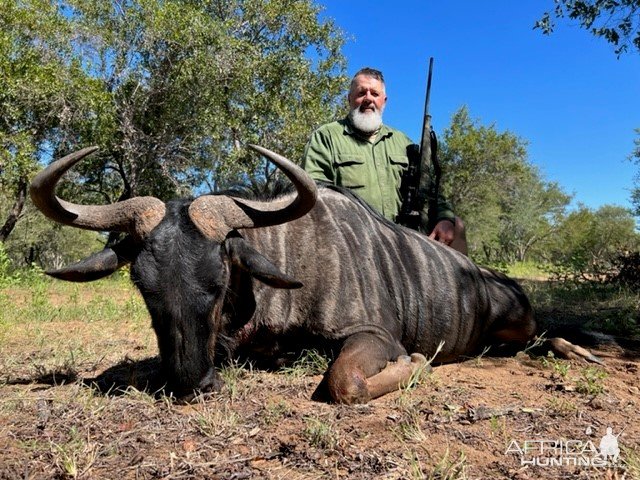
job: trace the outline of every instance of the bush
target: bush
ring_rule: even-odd
[[[553,265],[547,268],[551,280],[558,282],[566,282],[590,284],[610,284],[625,287],[635,292],[640,292],[640,251],[630,251],[609,257],[597,260],[599,261],[577,262],[560,265]]]
[[[11,266],[11,261],[5,250],[3,242],[0,242],[0,288],[4,286],[9,283],[12,275]]]
[[[635,291],[640,291],[640,252],[636,251],[634,252],[628,252],[618,255],[614,262],[614,268],[608,279],[609,282],[623,285]]]
[[[4,244],[0,242],[0,288],[4,288],[17,285],[35,285],[43,281],[47,278],[42,269],[38,266],[34,264],[29,267],[16,267],[14,263],[10,257]]]

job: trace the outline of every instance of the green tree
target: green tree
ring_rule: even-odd
[[[522,175],[517,178],[513,189],[506,193],[502,202],[501,227],[498,239],[502,249],[502,259],[509,262],[525,260],[530,253],[536,253],[536,247],[543,245],[547,238],[557,233],[560,227],[560,222],[571,197],[562,191],[557,183],[543,181],[536,168],[530,166],[522,171]]]
[[[630,49],[640,52],[640,0],[554,0],[555,6],[553,12],[545,12],[542,18],[536,22],[534,28],[540,28],[545,35],[553,32],[555,25],[554,19],[567,17],[578,22],[581,27],[589,31],[595,36],[603,38],[615,47],[615,53],[619,56]]]
[[[11,235],[2,243],[3,249],[11,263],[12,268],[21,267],[26,267],[36,264],[45,268],[58,268],[77,261],[102,248],[107,238],[99,233],[63,226],[49,221],[28,201],[21,214],[20,220],[16,225]],[[5,211],[10,203],[4,194],[0,192],[0,212]]]
[[[619,254],[629,251],[637,250],[640,245],[640,237],[636,231],[632,212],[628,209],[613,205],[606,205],[595,210],[582,205],[575,210],[568,214],[562,221],[553,242],[549,246],[549,260],[556,264],[567,267],[572,274],[587,277],[607,272]]]
[[[39,164],[78,148],[94,144],[101,146],[100,152],[73,169],[73,182],[62,183],[63,195],[79,202],[112,202],[140,195],[153,195],[163,199],[221,188],[232,182],[260,178],[265,185],[274,180],[274,168],[247,152],[245,143],[257,143],[298,160],[311,128],[335,117],[346,84],[345,59],[340,52],[344,37],[331,21],[319,21],[320,8],[310,0],[137,0],[129,1],[73,0],[50,2],[43,0],[0,0],[2,28],[0,101],[4,112],[1,130],[3,180],[12,178],[13,190],[25,192],[28,179]]]
[[[533,246],[552,233],[554,226],[553,221],[558,212],[562,210],[568,201],[557,185],[544,183],[537,170],[527,161],[526,142],[510,132],[499,132],[493,125],[485,126],[471,118],[466,107],[462,107],[452,117],[451,124],[443,133],[440,158],[443,168],[443,192],[451,202],[456,212],[465,222],[467,228],[471,255],[479,261],[490,263],[523,259]]]
[[[50,1],[32,0],[29,9],[14,1],[0,0],[0,102],[0,188],[11,200],[9,208],[4,208],[0,222],[0,242],[4,242],[12,232],[25,207],[29,179],[38,168],[38,160],[51,154],[52,147],[88,118],[90,107],[88,99],[97,94],[96,82],[83,72],[79,65],[72,62],[72,53],[66,40],[71,34],[64,19]]]
[[[331,23],[318,21],[319,8],[307,0],[187,0],[112,2],[93,0],[68,1],[70,20],[77,35],[74,46],[85,69],[101,81],[110,97],[110,104],[100,112],[100,131],[84,133],[103,147],[102,157],[87,163],[81,173],[111,201],[149,193],[163,198],[188,193],[195,187],[206,184],[213,189],[228,182],[260,175],[270,178],[273,171],[247,153],[244,143],[259,143],[294,159],[299,157],[309,131],[314,125],[333,117],[344,87],[344,59],[340,53],[342,35]]]

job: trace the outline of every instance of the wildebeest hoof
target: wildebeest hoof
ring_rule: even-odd
[[[328,391],[333,402],[349,405],[367,403],[371,398],[367,385],[367,380],[363,373],[357,369],[353,369],[335,368],[336,364],[329,373],[327,380]]]
[[[411,363],[412,359],[410,356],[406,355],[402,355],[398,357],[397,360],[398,363],[409,364]]]
[[[562,358],[577,360],[581,360],[605,366],[604,362],[586,349],[578,345],[575,345],[560,337],[557,337],[548,339],[552,351]]]
[[[195,404],[207,401],[212,400],[214,396],[214,392],[191,391],[193,392],[179,397],[174,401],[178,405],[184,405]]]
[[[211,392],[218,392],[223,388],[224,383],[217,371],[212,367],[208,371],[206,375],[203,377],[198,386],[198,390],[208,393]]]
[[[425,356],[419,353],[412,353],[410,357],[411,363],[426,364],[427,364],[427,360]]]
[[[432,366],[428,363],[427,358],[423,355],[419,353],[411,353],[411,361],[414,366],[415,370],[421,369],[427,373],[432,373]]]

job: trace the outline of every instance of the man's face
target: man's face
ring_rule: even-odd
[[[386,98],[384,84],[378,80],[372,77],[364,75],[358,75],[354,80],[348,95],[348,99],[351,110],[357,109],[364,114],[379,112],[380,115],[384,109]]]

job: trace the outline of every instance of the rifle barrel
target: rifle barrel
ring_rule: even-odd
[[[431,117],[429,113],[429,109],[431,86],[434,58],[430,56],[426,91],[424,113],[422,132],[420,143],[421,154],[427,153],[430,158],[430,150],[429,145],[430,141],[431,121]]]
[[[433,57],[430,57],[429,63],[429,67],[427,83],[427,88],[425,102],[425,107],[424,112],[425,116],[428,115],[429,110],[430,96],[432,76],[434,59]]]

